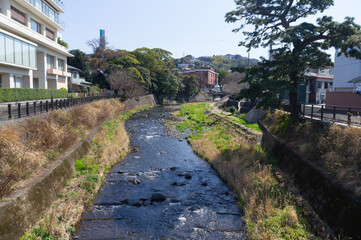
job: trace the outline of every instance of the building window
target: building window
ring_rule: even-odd
[[[5,35],[0,33],[0,61],[6,61],[5,46]]]
[[[328,89],[329,85],[328,87],[328,82],[325,82],[325,89]]]
[[[322,88],[322,82],[317,82],[317,88],[320,89]]]
[[[47,69],[54,69],[55,68],[54,65],[55,67],[54,62],[54,57],[49,55],[47,55]]]
[[[33,87],[34,89],[38,89],[39,87],[39,79],[37,78],[33,78]]]
[[[22,76],[15,76],[15,88],[23,88],[23,83]]]
[[[11,7],[11,18],[16,21],[24,25],[26,25],[26,18],[25,14],[12,6]]]
[[[64,60],[58,59],[58,70],[65,71],[65,69]]]
[[[75,80],[77,77],[77,72],[73,72],[72,75],[72,76]]]
[[[49,30],[51,29],[46,28],[46,37],[52,40],[55,40],[55,36],[54,31]]]
[[[32,19],[31,20],[31,29],[41,34],[42,30],[41,32],[41,24],[36,21]]]
[[[36,47],[30,44],[17,39],[2,33],[0,33],[0,61],[3,61],[9,63],[13,63],[29,67],[36,68]]]
[[[6,62],[10,63],[14,63],[14,38],[11,37],[6,35],[5,38],[5,52]]]

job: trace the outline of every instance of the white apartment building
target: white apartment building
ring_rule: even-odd
[[[9,88],[30,88],[53,89],[67,88],[67,77],[71,76],[67,71],[67,57],[72,55],[67,52],[66,48],[57,43],[58,37],[61,37],[59,31],[65,31],[64,27],[59,18],[59,15],[64,12],[62,4],[59,0],[0,0],[0,87]]]
[[[334,91],[337,92],[353,92],[355,87],[361,83],[354,83],[351,81],[357,78],[357,77],[361,77],[361,60],[355,58],[349,57],[349,58],[344,55],[338,56],[338,51],[336,51],[335,58],[334,82]]]

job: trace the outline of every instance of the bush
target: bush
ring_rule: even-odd
[[[46,99],[50,99],[51,97],[51,93],[53,93],[53,98],[67,98],[69,95],[67,90],[63,88],[59,90],[53,89],[38,89],[16,88],[0,88],[0,102],[24,101],[31,100]]]

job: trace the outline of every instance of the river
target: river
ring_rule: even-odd
[[[94,201],[93,207],[84,213],[73,239],[246,239],[242,217],[233,193],[206,161],[195,155],[184,137],[177,137],[167,131],[166,122],[172,118],[171,113],[175,107],[157,107],[136,114],[126,122],[126,128],[135,151],[111,170]]]

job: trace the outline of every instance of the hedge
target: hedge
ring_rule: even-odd
[[[54,90],[56,89],[36,89],[16,88],[0,88],[0,102],[26,101],[30,100],[51,99],[51,93],[53,93],[53,98],[66,98],[71,96],[66,89]]]

